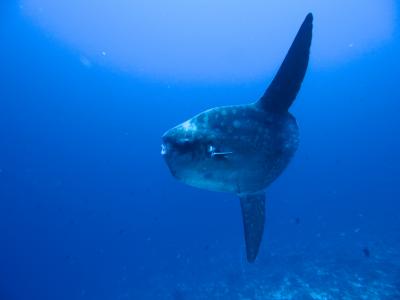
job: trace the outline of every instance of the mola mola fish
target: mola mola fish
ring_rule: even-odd
[[[173,176],[179,180],[191,186],[213,191],[236,193],[240,199],[244,229],[247,258],[248,262],[254,262],[257,256],[263,235],[265,218],[265,189],[283,172],[297,149],[299,142],[299,130],[295,119],[288,111],[300,88],[308,65],[312,35],[313,17],[310,12],[306,17],[276,75],[262,97],[254,103],[212,108],[167,131],[162,138],[162,154]]]

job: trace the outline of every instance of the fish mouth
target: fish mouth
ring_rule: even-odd
[[[167,144],[163,143],[161,145],[161,155],[164,156],[168,153],[168,148]]]
[[[177,169],[174,163],[173,154],[173,148],[171,144],[167,142],[164,141],[161,145],[161,156],[163,157],[166,164],[172,176],[179,180],[181,179],[179,175],[178,174]]]
[[[169,132],[171,131],[168,131],[164,133],[161,138],[161,150],[160,154],[165,157],[166,155],[170,154],[172,149],[170,148],[172,147],[171,142],[171,137],[169,136]]]
[[[168,133],[169,131],[165,132],[167,133],[164,133],[161,139],[161,150],[160,154],[165,157],[165,156],[171,152],[171,144],[170,142]]]

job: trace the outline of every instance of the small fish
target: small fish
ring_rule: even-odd
[[[234,153],[232,152],[212,152],[211,155],[211,157],[216,158],[225,158],[229,155]]]
[[[362,251],[365,257],[369,258],[370,256],[370,251],[368,247],[364,247]]]

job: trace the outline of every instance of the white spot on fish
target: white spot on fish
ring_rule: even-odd
[[[192,130],[190,131],[196,131],[197,129],[197,128],[196,124],[195,124],[188,120],[189,121],[187,121],[182,124],[182,128],[186,131]]]
[[[182,125],[183,129],[188,130],[190,127],[190,122],[188,121],[184,122]]]

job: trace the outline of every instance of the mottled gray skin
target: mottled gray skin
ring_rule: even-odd
[[[288,112],[281,114],[276,114],[259,109],[255,104],[219,107],[208,110],[169,130],[163,136],[163,149],[165,159],[173,175],[178,179],[189,185],[208,190],[240,194],[257,192],[263,190],[280,175],[287,165],[297,148],[299,140],[298,128],[294,117]],[[228,153],[221,155],[217,153]]]

